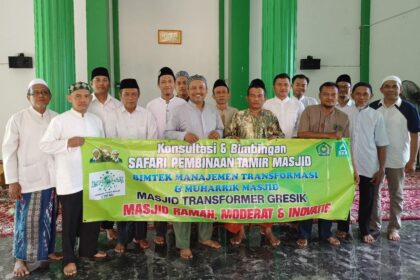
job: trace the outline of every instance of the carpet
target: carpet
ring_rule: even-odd
[[[402,216],[402,220],[420,220],[420,172],[416,172],[415,175],[405,179],[405,187],[403,191],[404,199],[404,210]],[[8,198],[8,190],[0,187],[0,236],[11,236],[13,232],[14,211],[15,203]],[[382,220],[389,220],[389,195],[386,180],[381,189],[382,203]],[[358,205],[359,196],[357,190],[356,193],[352,209],[351,214],[352,221],[357,221]],[[61,215],[58,216],[57,223],[57,229],[61,231]]]

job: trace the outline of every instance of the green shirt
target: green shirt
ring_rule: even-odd
[[[224,132],[225,138],[231,138],[238,137],[241,139],[266,139],[274,137],[280,138],[284,138],[284,135],[280,128],[280,126],[277,118],[270,110],[263,109],[258,116],[254,116],[249,109],[237,112],[233,117],[230,126],[226,128]]]

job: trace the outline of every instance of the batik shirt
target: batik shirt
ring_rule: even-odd
[[[233,117],[230,126],[225,129],[225,138],[229,138],[238,137],[241,139],[265,139],[273,137],[284,138],[284,133],[281,131],[279,123],[277,118],[271,111],[263,109],[258,116],[254,116],[249,109],[237,112]]]

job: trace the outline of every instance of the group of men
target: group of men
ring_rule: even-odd
[[[360,82],[352,85],[349,75],[340,75],[336,81],[323,83],[319,89],[319,106],[316,99],[306,96],[309,78],[300,74],[291,78],[285,73],[273,77],[274,98],[267,100],[265,83],[258,78],[250,82],[246,98],[248,109],[240,111],[229,106],[230,91],[224,80],[216,80],[212,92],[216,107],[206,101],[208,89],[207,79],[200,75],[189,76],[186,71],[180,71],[175,75],[169,67],[163,67],[158,73],[157,84],[161,94],[147,104],[146,108],[139,106],[140,88],[135,79],[125,79],[120,82],[119,101],[109,94],[110,80],[108,70],[100,66],[92,71],[90,84],[79,82],[71,85],[68,90],[68,101],[73,105],[70,110],[59,115],[46,108],[52,97],[47,83],[40,79],[33,80],[28,86],[27,97],[30,107],[15,114],[8,121],[3,142],[3,158],[10,197],[16,200],[16,208],[13,253],[16,260],[13,275],[22,277],[29,274],[29,263],[63,259],[63,272],[67,277],[77,274],[75,247],[77,235],[79,239],[78,257],[105,258],[107,253],[97,250],[97,240],[101,226],[105,229],[110,240],[117,239],[116,252],[123,253],[128,243],[133,241],[143,250],[149,248],[146,222],[117,222],[117,231],[112,221],[83,223],[82,183],[82,161],[80,148],[84,143],[84,137],[104,137],[136,139],[175,139],[193,143],[203,139],[233,138],[238,139],[307,138],[351,138],[354,175],[360,191],[359,224],[362,242],[370,244],[376,241],[372,232],[380,232],[381,221],[379,189],[384,177],[387,177],[391,201],[391,210],[387,236],[391,240],[400,240],[399,231],[401,225],[403,174],[413,172],[418,148],[419,116],[416,107],[399,97],[401,90],[401,80],[395,76],[386,77],[381,84],[382,99],[369,105],[374,92],[368,83]],[[332,221],[318,219],[319,238],[337,247],[349,234],[350,214],[347,220],[338,222],[336,237],[331,233]],[[191,223],[173,222],[176,244],[182,258],[190,260],[193,256],[190,246]],[[198,223],[197,227],[199,243],[218,250],[222,246],[212,238],[213,223]],[[311,236],[312,219],[294,223],[298,230],[297,246],[307,247]],[[54,252],[57,196],[62,208],[62,255]],[[238,245],[246,238],[243,224],[226,224],[225,228],[235,235],[230,240],[233,245]],[[278,246],[281,242],[272,231],[272,224],[259,224],[261,232],[272,247]],[[166,244],[167,222],[155,222],[156,234],[153,240],[156,245]]]

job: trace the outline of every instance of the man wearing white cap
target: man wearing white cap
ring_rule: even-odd
[[[399,77],[395,76],[388,76],[382,81],[380,90],[384,96],[383,99],[376,101],[370,104],[371,107],[377,110],[384,116],[385,124],[390,143],[386,151],[387,155],[385,165],[385,174],[387,179],[390,198],[390,217],[387,236],[389,240],[398,241],[400,240],[399,230],[401,226],[401,216],[403,208],[403,186],[405,173],[410,174],[415,171],[415,162],[419,147],[418,140],[418,134],[420,131],[420,120],[418,111],[412,104],[400,98],[401,88],[401,81]],[[379,231],[381,226],[379,187],[377,187],[375,191],[374,203],[372,216],[371,229]]]
[[[56,192],[50,176],[49,168],[52,158],[39,150],[39,142],[52,118],[58,114],[46,108],[51,99],[51,93],[46,82],[40,79],[33,79],[28,86],[27,98],[31,105],[30,107],[14,114],[7,123],[2,147],[6,182],[9,186],[9,196],[16,201],[15,224],[13,247],[13,255],[16,259],[13,276],[22,277],[29,274],[28,263],[36,262],[35,267],[38,267],[40,262],[50,259],[61,259],[61,256],[54,254],[56,211]]]

